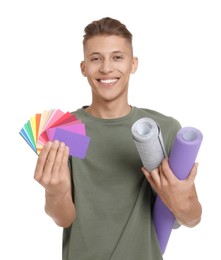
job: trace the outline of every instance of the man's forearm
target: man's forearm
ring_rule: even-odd
[[[52,196],[46,192],[45,197],[46,197],[45,210],[48,215],[54,220],[56,224],[60,226],[65,228],[70,226],[72,224],[76,217],[76,212],[74,204],[72,200],[71,192],[67,192],[64,196],[61,197],[57,196]]]

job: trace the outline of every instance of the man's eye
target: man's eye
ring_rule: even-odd
[[[102,60],[98,57],[95,57],[91,58],[91,61],[97,61]]]
[[[122,60],[123,58],[123,56],[114,56],[114,60]]]

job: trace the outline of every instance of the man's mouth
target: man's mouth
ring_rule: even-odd
[[[103,84],[112,84],[116,83],[119,79],[117,78],[113,78],[115,79],[98,79],[99,82]]]

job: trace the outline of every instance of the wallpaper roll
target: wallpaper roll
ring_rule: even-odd
[[[195,162],[203,137],[201,131],[193,127],[182,127],[178,132],[174,141],[170,156],[168,161],[171,169],[178,179],[182,180],[187,178]],[[157,196],[154,206],[153,211],[153,220],[158,238],[162,254],[164,253],[172,230],[175,222],[175,218],[170,211],[161,200],[159,196]]]
[[[160,128],[158,124],[153,120],[149,118],[141,118],[134,123],[131,129],[133,138],[143,165],[149,172],[158,167],[166,155]],[[203,138],[201,131],[193,127],[183,127],[178,132],[175,138],[168,162],[172,171],[178,179],[182,180],[188,177],[195,161]],[[175,223],[175,217],[162,201],[159,196],[157,196],[153,210],[153,221],[158,238],[162,254],[164,254],[170,235]]]
[[[161,131],[159,125],[153,120],[149,118],[143,118],[139,119],[133,124],[131,129],[133,138],[140,157],[143,165],[149,172],[158,167],[161,163],[166,154],[164,147]]]

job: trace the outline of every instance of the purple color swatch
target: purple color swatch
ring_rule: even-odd
[[[89,136],[85,136],[77,133],[71,132],[61,128],[56,128],[54,134],[53,138],[55,141],[55,139],[65,143],[69,148],[69,152],[71,156],[73,156],[83,159],[85,158],[88,147],[90,141],[90,137]]]
[[[182,127],[178,132],[174,141],[174,142],[169,159],[169,164],[171,169],[178,179],[182,180],[187,178],[194,164],[202,141],[203,137],[202,133],[198,129],[191,127]],[[162,254],[164,253],[172,230],[175,222],[175,218],[174,216],[161,200],[159,196],[157,196],[154,206],[153,211],[153,220],[158,238]]]
[[[54,140],[54,135],[57,128],[60,128],[67,131],[77,133],[85,136],[86,135],[86,131],[85,126],[83,123],[75,124],[77,123],[72,124],[74,123],[70,124],[67,124],[51,128],[50,128],[46,130],[48,138],[50,141]]]

